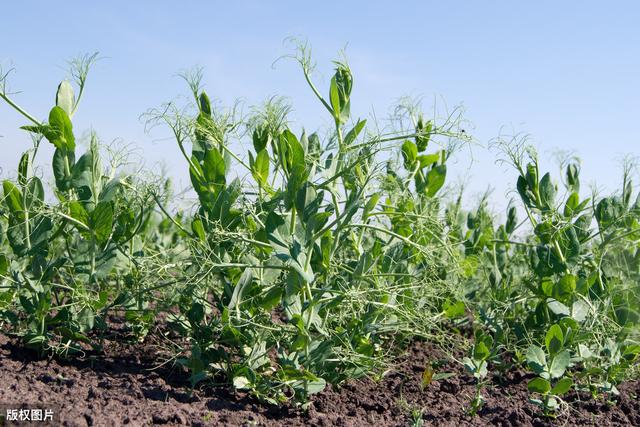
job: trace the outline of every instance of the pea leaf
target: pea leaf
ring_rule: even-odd
[[[23,220],[24,216],[24,208],[22,198],[22,192],[11,182],[6,179],[3,183],[3,187],[4,197],[7,205],[12,215],[13,215],[20,220]]]
[[[45,132],[45,137],[57,148],[71,151],[75,150],[75,138],[73,134],[72,125],[71,121],[67,113],[59,105],[52,108],[49,114],[49,125]]]
[[[90,227],[90,222],[88,213],[81,203],[77,201],[72,201],[69,205],[70,212],[70,216],[74,219],[88,227]]]
[[[348,147],[354,142],[365,126],[366,124],[366,120],[358,120],[358,121],[354,127],[345,135],[344,140],[344,144],[347,148]]]
[[[557,354],[553,359],[549,368],[549,372],[552,378],[558,378],[562,376],[565,372],[570,362],[570,354],[569,350],[563,350]]]
[[[562,329],[559,325],[555,324],[549,328],[545,338],[545,343],[547,350],[552,357],[561,350],[563,346],[564,340]]]
[[[407,139],[402,145],[401,152],[402,150],[402,154],[404,161],[404,165],[407,170],[413,170],[415,166],[415,163],[417,159],[418,152],[415,143]]]
[[[225,177],[226,167],[224,159],[220,153],[216,148],[211,148],[205,155],[202,166],[202,170],[209,185],[213,184],[216,191],[225,184]]]
[[[91,213],[90,216],[91,227],[95,235],[98,242],[102,244],[107,240],[111,233],[113,222],[113,206],[111,202],[99,202]]]
[[[540,181],[540,196],[543,208],[552,209],[555,202],[555,198],[557,189],[556,185],[552,182],[551,175],[547,172]]]
[[[571,217],[575,214],[578,213],[577,209],[580,203],[579,201],[579,197],[578,193],[574,192],[568,197],[568,198],[565,204],[564,211],[564,216],[567,217]]]
[[[437,165],[430,170],[427,175],[426,180],[426,195],[429,197],[433,197],[444,184],[447,170],[445,165]]]
[[[531,380],[527,385],[527,387],[530,392],[534,392],[542,394],[547,394],[551,389],[550,382],[542,378],[538,377]]]
[[[74,92],[72,85],[67,80],[63,80],[59,85],[57,90],[56,97],[56,106],[62,108],[70,117],[72,114],[75,103],[75,99]]]
[[[432,154],[426,155],[419,155],[417,158],[420,164],[420,168],[425,168],[432,165],[432,164],[437,163],[440,158],[440,152]]]
[[[29,167],[29,152],[25,152],[22,156],[19,163],[18,172],[18,182],[21,186],[25,186],[27,182],[28,173]]]
[[[269,164],[270,166],[269,156],[267,150],[263,149],[257,153],[255,160],[252,160],[252,157],[250,153],[250,163],[252,175],[257,182],[262,186],[266,185],[269,174]]]
[[[7,273],[9,269],[9,261],[6,255],[0,253],[0,276],[5,276]]]
[[[546,370],[547,366],[546,356],[543,350],[537,346],[533,345],[528,348],[526,355],[526,358],[528,365],[535,373],[540,374]]]
[[[554,288],[554,293],[557,298],[561,299],[571,295],[575,292],[577,284],[577,276],[570,274],[566,274],[562,276]]]
[[[560,396],[566,394],[571,388],[573,384],[572,380],[569,378],[561,378],[555,385],[551,390],[551,393],[555,395]]]
[[[474,345],[474,349],[473,353],[474,359],[479,360],[485,360],[489,357],[490,353],[489,349],[484,342],[479,342]]]

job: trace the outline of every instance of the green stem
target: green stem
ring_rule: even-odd
[[[0,93],[0,97],[4,100],[13,108],[28,119],[35,124],[42,127],[42,123],[36,119],[15,103],[7,96],[3,93]]]

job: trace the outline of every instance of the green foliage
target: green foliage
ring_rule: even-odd
[[[518,142],[496,143],[517,173],[514,194],[520,199],[509,203],[502,223],[492,214],[486,193],[473,210],[463,210],[463,190],[455,197],[446,185],[448,161],[458,146],[471,140],[454,114],[444,121],[429,118],[409,101],[396,108],[392,133],[381,133],[376,124],[352,116],[353,75],[346,62],[336,62],[326,99],[313,83],[311,60],[304,46],[297,57],[309,87],[331,118],[331,130],[309,134],[288,122],[289,105],[274,97],[245,117],[216,105],[202,89],[200,71],[184,75],[193,96],[193,110],[181,109],[170,103],[148,113],[149,124],[168,125],[182,156],[198,201],[185,212],[170,213],[170,181],[159,189],[158,178],[122,174],[116,156],[107,156],[96,135],[76,139],[73,122],[95,54],[72,62],[73,82],[61,82],[46,122],[39,122],[2,93],[0,97],[32,123],[22,128],[32,135],[35,146],[21,157],[15,179],[3,179],[0,203],[0,322],[36,350],[65,356],[88,349],[98,350],[111,315],[124,319],[133,338],[144,339],[161,311],[178,336],[176,361],[188,370],[192,385],[220,378],[266,402],[305,404],[328,385],[383,371],[390,358],[410,340],[419,338],[461,342],[460,329],[472,327],[475,338],[462,362],[477,387],[469,412],[476,413],[483,405],[482,389],[489,383],[489,372],[525,367],[535,376],[528,384],[532,400],[546,416],[554,416],[573,390],[615,396],[618,384],[637,372],[639,355],[640,295],[640,196],[634,200],[630,165],[625,166],[621,191],[604,197],[581,194],[580,167],[575,158],[563,163],[560,189],[552,173],[542,173],[535,151]],[[50,162],[55,188],[50,191],[33,171],[40,142],[47,141],[56,148]],[[433,370],[425,370],[425,382],[432,381]]]

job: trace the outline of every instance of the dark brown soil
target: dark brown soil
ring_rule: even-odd
[[[392,370],[377,382],[370,379],[354,381],[337,390],[328,390],[316,396],[308,411],[291,407],[277,408],[262,405],[248,397],[234,392],[223,386],[191,391],[184,372],[168,363],[158,366],[163,355],[167,355],[167,344],[158,338],[149,337],[143,344],[126,344],[106,341],[104,355],[70,361],[40,360],[13,338],[0,334],[0,404],[3,416],[5,408],[52,408],[55,412],[53,425],[86,426],[150,425],[154,424],[203,426],[208,425],[249,426],[253,425],[300,426],[312,425],[325,426],[408,426],[421,419],[427,425],[475,426],[494,425],[514,426],[543,425],[640,425],[640,382],[631,382],[620,386],[621,394],[616,404],[584,400],[575,394],[568,396],[573,405],[554,420],[542,418],[537,409],[529,403],[525,384],[530,377],[519,372],[511,372],[503,378],[494,378],[484,391],[486,404],[475,417],[466,414],[474,392],[474,383],[456,363],[445,363],[436,372],[453,372],[456,376],[434,381],[422,391],[421,384],[425,366],[446,358],[442,351],[428,343],[416,342]]]

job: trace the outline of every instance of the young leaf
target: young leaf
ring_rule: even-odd
[[[566,394],[571,388],[573,384],[572,380],[569,378],[561,378],[555,385],[551,390],[551,393],[557,396],[560,396]]]
[[[545,343],[547,350],[552,357],[561,350],[563,346],[564,342],[564,338],[563,334],[562,329],[558,324],[553,324],[549,329],[546,335],[545,339]]]
[[[216,148],[211,148],[205,155],[202,167],[203,172],[206,179],[210,185],[212,184],[215,186],[216,190],[225,185],[225,177],[226,167],[224,159],[220,153]]]
[[[202,91],[198,99],[198,104],[200,112],[205,115],[209,117],[211,117],[212,113],[211,103],[209,98],[205,91]]]
[[[75,103],[75,99],[73,87],[67,80],[63,80],[59,85],[57,90],[56,97],[56,106],[60,107],[66,112],[68,116],[72,115]]]
[[[554,205],[555,201],[555,197],[557,189],[555,184],[552,182],[550,173],[546,173],[542,178],[540,182],[540,196],[543,207],[547,209],[552,209]]]
[[[204,227],[201,219],[197,217],[192,220],[191,227],[193,232],[201,241],[205,241],[206,239],[206,235]]]
[[[11,214],[15,216],[21,220],[24,218],[24,208],[22,200],[22,194],[18,188],[11,182],[6,179],[3,183],[3,187],[4,197]]]
[[[560,278],[554,289],[554,293],[556,297],[560,299],[571,295],[575,292],[577,284],[577,276],[570,274],[566,274]]]
[[[90,214],[91,227],[95,235],[98,242],[102,244],[107,240],[111,233],[113,222],[113,206],[111,202],[100,202]]]
[[[531,380],[527,385],[528,391],[543,394],[547,393],[551,390],[551,386],[549,382],[542,378],[538,377]]]
[[[426,178],[426,195],[429,197],[433,197],[444,184],[447,170],[446,165],[441,164],[436,166],[429,171]]]
[[[0,276],[6,276],[8,271],[9,271],[9,261],[5,254],[0,253]]]
[[[549,368],[549,372],[552,378],[560,378],[565,372],[570,362],[570,351],[565,349],[558,353],[553,359]]]
[[[574,192],[568,197],[568,198],[565,204],[564,211],[564,216],[568,218],[572,217],[574,214],[579,213],[576,211],[580,203],[578,193]]]
[[[402,154],[404,161],[404,167],[410,171],[414,169],[417,158],[418,151],[415,143],[407,139],[402,145]]]
[[[348,132],[344,138],[344,144],[347,148],[348,147],[354,142],[366,124],[366,120],[359,120],[353,128]]]
[[[526,355],[526,359],[529,366],[535,373],[539,374],[545,371],[547,367],[546,355],[542,349],[537,346],[533,345],[528,348]]]
[[[60,107],[56,106],[52,108],[49,114],[49,127],[45,135],[45,136],[56,148],[71,151],[75,150],[75,138],[73,134],[72,125],[71,121],[67,113]]]
[[[21,186],[25,186],[27,182],[29,169],[29,152],[25,152],[22,156],[19,163],[18,172],[18,182]]]
[[[477,342],[474,346],[473,356],[475,360],[485,360],[489,357],[490,353],[490,349],[486,346],[484,342]]]
[[[507,220],[505,225],[505,229],[506,233],[510,235],[514,231],[517,224],[517,211],[515,206],[511,206],[508,210],[507,216]]]
[[[436,163],[440,160],[440,156],[439,152],[427,155],[420,155],[416,158],[419,162],[421,170],[422,169],[423,169],[430,166],[435,163]]]
[[[266,185],[269,174],[269,156],[267,150],[262,150],[257,153],[256,157],[251,166],[252,170],[252,175],[257,182],[262,186]]]

